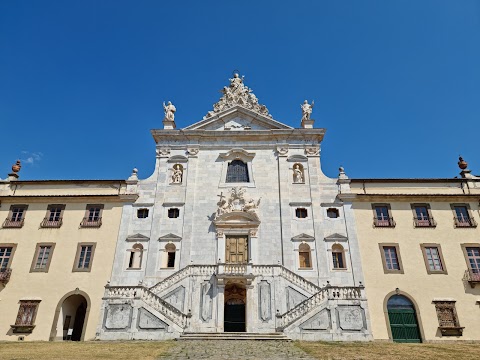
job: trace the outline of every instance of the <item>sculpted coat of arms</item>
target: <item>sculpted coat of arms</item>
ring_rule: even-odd
[[[246,189],[239,187],[235,187],[230,190],[230,194],[228,197],[223,195],[223,193],[219,194],[220,199],[217,205],[217,210],[215,216],[215,220],[224,214],[234,212],[246,212],[257,216],[257,211],[260,203],[261,197],[257,200],[250,198],[247,199],[245,195]]]

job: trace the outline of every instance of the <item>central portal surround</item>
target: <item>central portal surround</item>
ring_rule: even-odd
[[[242,284],[236,283],[232,284],[228,284],[225,288],[224,320],[224,332],[246,332],[246,290]]]

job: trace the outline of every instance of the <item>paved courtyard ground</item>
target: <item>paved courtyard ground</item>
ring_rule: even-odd
[[[0,360],[110,360],[182,360],[186,359],[237,360],[282,360],[286,359],[293,360],[299,359],[310,360],[320,359],[325,360],[366,360],[377,359],[400,360],[415,359],[452,360],[456,359],[469,360],[480,359],[480,344],[404,344],[382,343],[333,343],[319,342],[315,343],[299,342],[259,341],[228,341],[215,340],[211,341],[179,341],[157,342],[153,341],[107,342],[86,342],[82,343],[66,342],[28,342],[22,343],[0,342]]]

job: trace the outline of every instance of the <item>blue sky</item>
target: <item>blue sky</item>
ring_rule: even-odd
[[[299,128],[301,115],[299,107],[303,99],[315,100],[314,112],[315,126],[328,129],[322,147],[322,168],[328,176],[336,176],[338,166],[343,164],[349,177],[453,177],[458,175],[457,158],[461,153],[475,173],[480,174],[479,142],[480,126],[480,1],[405,0],[401,1],[217,1],[91,1],[2,1],[0,7],[0,177],[4,178],[17,158],[24,160],[20,179],[119,179],[128,177],[133,167],[138,167],[140,178],[148,177],[154,169],[154,143],[149,130],[162,127],[162,101],[171,100],[177,107],[177,127],[183,127],[200,120],[218,99],[234,68],[245,74],[245,81],[276,120]]]

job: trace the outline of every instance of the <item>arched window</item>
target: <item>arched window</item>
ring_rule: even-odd
[[[332,246],[333,269],[344,269],[346,268],[345,264],[344,249],[341,245],[337,244],[336,244]]]
[[[142,264],[143,250],[143,246],[140,244],[135,244],[130,251],[129,265],[128,268],[131,269],[140,269]]]
[[[176,248],[174,244],[173,244],[170,243],[165,245],[165,250],[167,253],[167,268],[174,268],[175,266],[175,262]]]
[[[299,260],[300,268],[311,268],[311,260],[310,256],[311,252],[310,246],[308,244],[302,243],[299,247]]]
[[[240,160],[234,160],[228,164],[226,180],[227,183],[249,182],[249,178],[247,164],[243,162]]]

